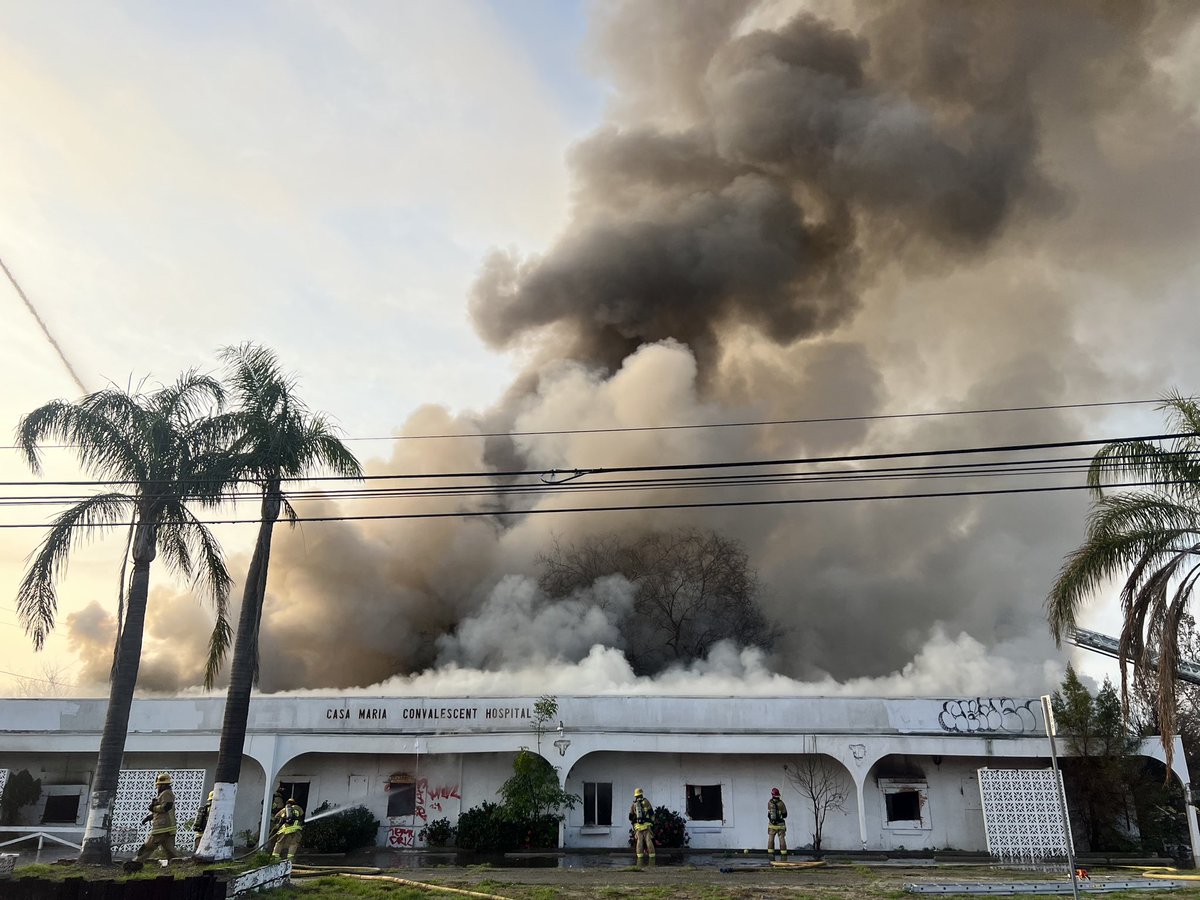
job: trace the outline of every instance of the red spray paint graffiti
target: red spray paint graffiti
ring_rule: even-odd
[[[390,847],[411,848],[415,847],[415,830],[411,828],[399,827],[391,827],[388,831],[387,845]]]

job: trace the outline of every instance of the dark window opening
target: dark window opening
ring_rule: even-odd
[[[584,826],[612,826],[612,783],[584,782]]]
[[[916,821],[921,819],[920,806],[920,793],[915,790],[904,790],[885,795],[888,822],[901,821]]]
[[[721,785],[686,785],[686,812],[689,819],[699,821],[719,821],[724,819],[723,812]]]
[[[388,817],[402,817],[414,815],[416,810],[415,798],[416,794],[416,783],[409,782],[407,783],[392,783],[388,792],[388,804],[387,813]]]
[[[295,799],[301,809],[307,812],[308,808],[309,790],[309,782],[305,781],[288,782],[283,781],[279,783],[281,792],[284,799]]]
[[[48,795],[41,822],[44,824],[59,823],[76,824],[78,817],[80,798],[79,794]]]

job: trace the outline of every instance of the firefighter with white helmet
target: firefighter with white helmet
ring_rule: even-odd
[[[639,861],[647,855],[652,862],[655,858],[655,848],[652,830],[654,810],[652,804],[645,798],[643,790],[639,787],[634,790],[634,798],[629,811],[629,820],[633,826],[635,839],[635,856]]]
[[[779,788],[772,788],[767,810],[768,820],[768,831],[767,852],[769,857],[774,855],[775,843],[777,838],[782,860],[786,861],[788,852],[786,838],[786,821],[788,813],[786,805],[780,796]]]
[[[133,860],[133,864],[140,864],[157,850],[162,849],[167,859],[178,856],[175,846],[176,825],[175,796],[172,789],[172,779],[169,773],[163,772],[156,777],[156,795],[149,804],[149,812],[141,824],[150,824],[151,828],[148,837]]]

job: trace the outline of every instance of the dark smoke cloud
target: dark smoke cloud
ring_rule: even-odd
[[[572,151],[572,216],[556,242],[539,255],[496,253],[482,266],[471,304],[478,331],[493,346],[521,351],[528,364],[495,407],[475,416],[426,407],[405,422],[404,434],[626,428],[655,424],[784,419],[921,409],[976,408],[1145,396],[1200,383],[1191,337],[1198,322],[1185,283],[1200,226],[1200,152],[1186,40],[1195,40],[1197,6],[1130,1],[765,4],[658,1],[603,4],[595,10],[595,50],[616,91],[608,121]],[[277,533],[263,632],[265,689],[365,686],[392,676],[395,690],[729,691],[841,693],[1040,692],[1061,677],[1040,605],[1062,558],[1081,539],[1085,498],[1020,496],[723,510],[324,525]],[[785,631],[773,654],[731,646],[652,682],[635,679],[619,649],[625,642],[611,600],[583,596],[556,610],[531,587],[538,556],[552,545],[612,531],[709,527],[743,542],[766,587],[765,611]],[[847,422],[812,426],[401,442],[374,473],[576,468],[982,445],[1128,434],[1118,420],[1062,411],[1014,416]],[[370,512],[447,508],[380,500]],[[542,509],[577,504],[577,497],[524,500]],[[107,667],[112,641],[99,636],[96,667]],[[629,492],[622,503],[661,502],[661,495]],[[793,496],[776,487],[746,498]],[[863,493],[911,490],[878,483]],[[805,497],[847,491],[813,486]]]
[[[572,221],[555,246],[542,256],[522,260],[509,252],[492,255],[476,285],[471,309],[482,336],[498,347],[510,347],[549,327],[573,357],[613,369],[641,343],[673,338],[686,342],[709,365],[733,324],[750,325],[774,342],[785,345],[835,328],[858,309],[861,285],[903,246],[926,243],[942,254],[981,253],[1020,213],[1055,211],[1059,201],[1037,166],[1040,134],[1030,68],[1046,54],[1075,51],[1080,67],[1105,49],[1065,34],[1037,42],[1002,72],[960,72],[952,88],[930,71],[905,79],[907,53],[891,52],[874,64],[876,41],[802,12],[779,28],[737,32],[743,6],[629,3],[610,19],[608,31],[657,36],[678,27],[666,55],[678,58],[683,78],[665,78],[658,54],[654,90],[674,94],[675,122],[633,121],[604,128],[576,148],[571,158],[577,186]],[[986,51],[991,34],[973,21],[947,30],[960,55]],[[880,36],[917,27],[925,8],[896,7],[873,26]],[[642,72],[644,56],[630,50],[615,65]],[[1023,14],[1016,7],[997,16],[1018,21]],[[932,38],[912,52],[921,58]],[[1031,5],[1024,16],[1043,18]]]
[[[175,693],[202,683],[207,657],[207,640],[215,621],[211,610],[203,608],[190,593],[152,587],[149,595],[138,680],[139,690],[155,693]],[[111,669],[117,624],[115,616],[99,603],[95,601],[66,617],[67,644],[81,662],[75,681],[82,687],[107,685]]]

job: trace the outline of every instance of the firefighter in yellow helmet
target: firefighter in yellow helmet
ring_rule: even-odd
[[[652,831],[653,817],[653,806],[645,797],[642,788],[637,788],[634,792],[634,798],[629,811],[629,820],[633,826],[635,839],[635,856],[639,861],[647,855],[652,862],[655,858],[655,848]]]
[[[786,819],[788,814],[786,805],[780,796],[779,788],[772,788],[771,795],[767,808],[768,824],[768,830],[767,853],[769,858],[774,855],[775,843],[778,838],[781,860],[786,862],[788,851],[786,840]]]
[[[272,854],[277,858],[286,859],[295,855],[299,848],[304,821],[304,814],[303,810],[294,798],[289,798],[284,807],[275,817],[275,832],[278,836]]]
[[[193,831],[198,836],[203,835],[214,798],[214,792],[210,792],[205,803],[198,809],[193,825]]]
[[[175,798],[172,788],[172,780],[169,773],[163,772],[156,777],[156,795],[149,804],[149,812],[142,822],[151,826],[147,839],[134,858],[133,863],[140,864],[157,850],[162,849],[167,859],[178,856],[175,846],[176,825]]]

